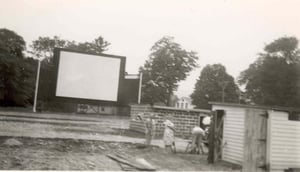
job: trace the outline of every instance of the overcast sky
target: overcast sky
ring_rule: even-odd
[[[52,36],[57,35],[64,39],[79,41],[90,41],[101,35],[106,40],[111,43],[108,54],[127,56],[126,71],[133,74],[137,73],[139,66],[142,66],[150,53],[151,46],[162,37],[166,35],[175,37],[175,41],[182,45],[186,50],[198,51],[200,67],[192,72],[186,81],[181,82],[177,94],[181,96],[188,96],[192,93],[196,80],[199,76],[202,68],[207,64],[220,63],[226,67],[228,73],[236,78],[242,70],[244,70],[257,58],[257,54],[263,50],[264,45],[282,36],[295,36],[300,39],[300,0],[294,0],[171,0],[0,0],[0,28],[5,28],[15,31],[24,38],[28,45],[40,36]]]

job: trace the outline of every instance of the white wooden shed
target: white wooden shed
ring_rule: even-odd
[[[257,106],[226,103],[210,102],[213,111],[223,111],[222,120],[222,141],[221,158],[222,160],[243,166],[243,171],[267,171],[282,172],[287,170],[300,169],[300,109],[275,107]]]

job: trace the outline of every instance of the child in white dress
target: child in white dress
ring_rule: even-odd
[[[137,115],[137,119],[142,121],[144,123],[145,131],[145,144],[148,146],[152,145],[151,144],[151,142],[155,135],[155,127],[156,123],[155,118],[156,118],[154,114],[150,114],[146,113],[147,114],[139,114]]]
[[[175,140],[174,134],[175,130],[174,125],[171,121],[167,119],[164,123],[165,127],[163,138],[165,147],[166,149],[170,148],[171,150],[171,152],[176,153]]]

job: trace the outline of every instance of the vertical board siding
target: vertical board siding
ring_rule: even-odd
[[[274,111],[269,111],[270,123],[269,129],[270,133],[270,146],[269,150],[270,154],[270,165],[271,171],[276,171],[274,170],[282,171],[289,168],[300,168],[300,121],[294,121],[288,120],[288,113],[284,112]]]
[[[266,154],[267,152],[267,145],[265,141],[261,141],[267,139],[267,118],[266,118],[261,115],[266,113],[266,111],[257,109],[252,109],[248,108],[247,110],[246,108],[245,121],[244,151],[243,166],[243,171],[250,172],[265,172],[265,170],[259,167],[266,166],[267,164]]]
[[[245,109],[243,108],[227,107],[215,105],[213,105],[213,110],[224,110],[225,112],[224,122],[223,129],[223,145],[226,145],[223,147],[222,156],[222,160],[233,163],[237,164],[242,165],[244,153],[243,154],[244,146],[244,129]]]

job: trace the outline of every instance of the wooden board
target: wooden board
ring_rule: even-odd
[[[119,166],[125,170],[129,169],[127,170],[129,171],[134,168],[137,170],[150,171],[154,171],[157,169],[146,161],[147,160],[141,159],[135,160],[135,159],[129,156],[126,156],[119,154],[116,155],[108,154],[107,157],[111,158],[111,159],[116,161],[120,164],[123,164]],[[124,164],[126,165],[123,165]]]
[[[244,171],[259,172],[263,172],[267,171],[267,162],[266,158],[267,150],[267,146],[266,142],[267,136],[267,117],[262,116],[268,112],[262,110],[248,109],[246,109],[245,122],[244,146],[243,172]]]

